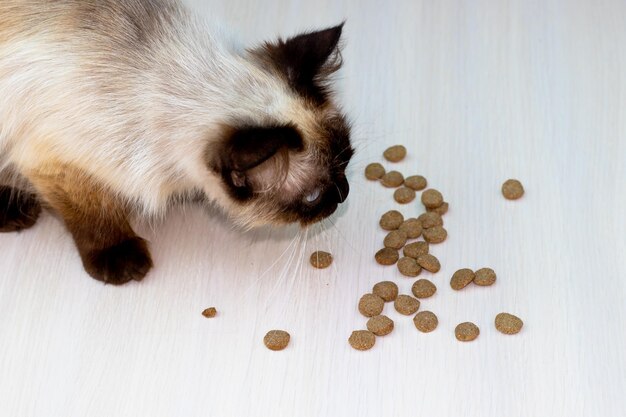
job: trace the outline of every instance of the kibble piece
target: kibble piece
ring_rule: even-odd
[[[413,239],[417,238],[421,235],[422,231],[422,226],[420,220],[413,218],[405,220],[399,228],[399,230],[405,233],[409,239]]]
[[[410,188],[416,191],[420,191],[426,188],[427,186],[427,179],[420,175],[414,175],[406,178],[404,184],[405,186]]]
[[[435,208],[440,207],[443,203],[443,198],[442,194],[438,191],[434,189],[428,189],[422,193],[421,200],[423,204],[426,208]]]
[[[394,198],[398,203],[402,204],[406,204],[411,202],[415,199],[416,195],[415,191],[410,188],[404,187],[402,187],[397,189],[394,193]]]
[[[437,226],[443,226],[443,221],[442,216],[434,212],[427,212],[420,215],[418,219],[421,223],[423,228],[426,229],[431,228]]]
[[[404,315],[410,315],[416,313],[418,310],[420,305],[420,301],[408,295],[399,295],[394,302],[394,306],[396,310],[400,313]]]
[[[437,316],[433,313],[429,311],[423,311],[418,313],[417,313],[413,320],[415,327],[420,331],[426,333],[430,332],[436,329],[438,325],[438,320]]]
[[[426,279],[418,279],[412,286],[412,292],[415,297],[419,299],[428,298],[435,294],[437,290],[436,286],[430,281]]]
[[[430,212],[434,212],[442,216],[447,213],[449,208],[449,204],[447,202],[443,202],[441,206],[436,208],[427,208],[427,211]]]
[[[378,315],[370,318],[367,322],[366,326],[368,330],[377,336],[384,336],[392,332],[394,328],[394,323],[391,319],[386,316],[382,315]]]
[[[388,233],[383,242],[385,247],[395,249],[401,249],[406,243],[407,239],[407,235],[403,232],[399,230],[395,230]]]
[[[390,248],[384,248],[375,253],[375,258],[378,263],[382,265],[392,265],[397,262],[399,258],[399,254],[397,250]]]
[[[462,268],[464,269],[457,270],[453,275],[450,281],[450,286],[455,290],[460,290],[467,286],[474,280],[475,276],[474,272],[470,269],[466,268]]]
[[[416,259],[421,255],[428,254],[429,250],[429,244],[423,241],[419,241],[408,244],[404,247],[403,252],[404,256],[407,256]]]
[[[489,286],[495,283],[496,279],[496,273],[490,268],[481,268],[475,272],[475,276],[473,281],[476,285],[483,286]]]
[[[372,163],[368,165],[367,166],[365,170],[365,175],[367,179],[372,180],[379,180],[386,172],[384,167],[379,163]]]
[[[518,199],[522,197],[524,193],[524,189],[521,183],[517,180],[513,179],[508,179],[510,180],[505,181],[502,187],[502,193],[505,198],[510,200],[514,200]]]
[[[385,230],[391,231],[392,230],[396,230],[403,224],[404,220],[403,215],[399,212],[395,210],[391,210],[383,214],[379,222],[380,226]]]
[[[202,315],[207,318],[213,318],[217,315],[217,311],[215,307],[211,307],[206,309],[202,312]]]
[[[398,293],[398,286],[394,282],[388,281],[384,281],[378,283],[374,285],[372,293],[380,297],[386,302],[394,301],[397,297]]]
[[[407,151],[405,147],[401,145],[392,146],[385,150],[383,154],[384,158],[391,162],[398,162],[404,159],[407,153]]]
[[[474,324],[470,322],[464,322],[456,326],[455,331],[455,335],[458,340],[463,342],[472,341],[478,337],[480,332],[478,327]]]
[[[312,266],[319,269],[323,269],[329,267],[333,261],[333,257],[330,253],[322,251],[316,251],[311,254],[310,258],[310,262]]]
[[[371,349],[375,345],[375,341],[376,337],[373,333],[367,330],[359,330],[353,331],[349,339],[349,343],[354,349],[363,351]]]
[[[423,268],[432,273],[438,272],[441,268],[440,262],[437,258],[430,254],[425,254],[417,256],[417,263]]]
[[[415,259],[410,257],[403,257],[398,260],[397,266],[399,271],[405,276],[414,277],[420,274],[421,268]]]
[[[361,314],[367,317],[372,317],[380,314],[384,307],[384,300],[380,297],[374,294],[365,294],[360,298],[358,305],[358,309]]]
[[[388,188],[394,188],[398,187],[402,185],[404,181],[404,177],[400,172],[396,171],[390,171],[381,177],[381,181],[382,185]]]
[[[447,231],[444,227],[440,226],[436,226],[421,231],[425,241],[429,243],[437,244],[442,242],[446,240],[447,236]]]
[[[275,351],[279,351],[285,349],[289,343],[290,339],[290,334],[285,331],[279,330],[271,330],[265,335],[264,339],[264,343],[268,349]]]
[[[510,335],[519,333],[523,326],[523,321],[518,317],[514,315],[507,313],[499,313],[495,319],[495,326],[497,330],[504,334]]]

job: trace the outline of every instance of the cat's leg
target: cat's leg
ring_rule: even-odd
[[[36,222],[41,211],[41,206],[36,195],[26,191],[21,190],[8,186],[0,185],[0,232],[11,232],[20,231],[32,227]]]
[[[94,278],[103,282],[118,285],[133,280],[141,280],[153,266],[146,242],[133,231],[128,220],[128,208],[114,195],[81,171],[68,165],[50,164],[29,172],[28,177],[45,202],[60,215],[73,237],[81,257],[85,270]]]

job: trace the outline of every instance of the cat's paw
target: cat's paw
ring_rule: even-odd
[[[153,265],[146,241],[138,237],[132,237],[114,246],[101,250],[91,251],[83,260],[86,271],[94,278],[108,284],[121,285],[133,280],[139,281],[143,279]]]
[[[0,232],[11,232],[20,231],[32,227],[36,222],[41,212],[41,206],[36,196],[30,193],[18,190],[5,186],[0,186]]]

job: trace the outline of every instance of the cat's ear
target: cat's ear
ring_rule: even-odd
[[[274,43],[267,43],[257,54],[267,54],[263,58],[268,61],[286,77],[290,85],[299,92],[317,102],[324,102],[326,94],[324,83],[326,77],[341,67],[341,57],[339,43],[343,29],[344,23],[324,30],[306,33],[290,38],[285,41],[281,39]]]

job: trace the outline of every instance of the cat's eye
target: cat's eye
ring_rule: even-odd
[[[304,201],[309,204],[313,204],[314,203],[319,199],[321,192],[319,188],[315,188],[312,192],[308,194],[304,197]]]

